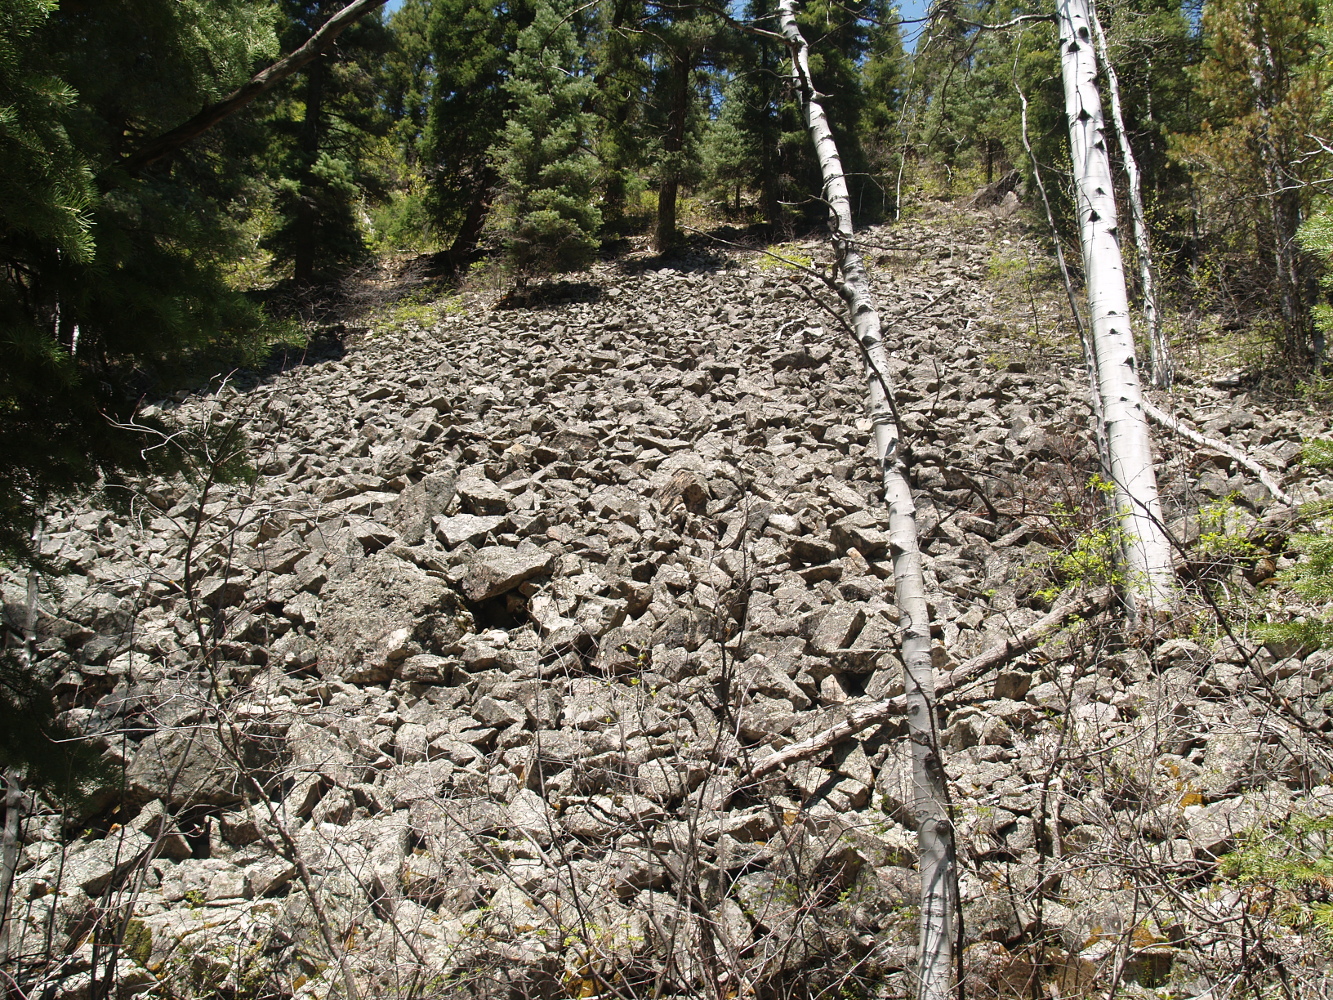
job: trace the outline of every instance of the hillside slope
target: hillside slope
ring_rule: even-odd
[[[892,578],[862,411],[862,369],[830,299],[811,279],[760,254],[722,248],[669,263],[602,263],[559,302],[491,308],[470,299],[434,327],[379,331],[322,359],[158,407],[180,427],[196,476],[146,487],[128,518],[95,508],[52,514],[41,550],[69,571],[41,594],[37,666],[68,708],[64,718],[102,746],[124,775],[84,818],[37,814],[25,826],[10,974],[30,993],[91,997],[110,973],[118,994],[342,997],[350,977],[364,996],[905,996],[916,929],[910,775],[901,727],[890,722],[757,783],[738,780],[763,755],[829,727],[854,706],[901,691]],[[1286,818],[1332,815],[1328,653],[1237,646],[1194,595],[1182,619],[1127,635],[1108,612],[1059,634],[948,700],[942,737],[963,850],[969,996],[1033,995],[1032,977],[1063,996],[1137,984],[1194,996],[1276,968],[1314,990],[1328,956],[1310,929],[1278,920],[1318,887],[1245,883],[1216,864],[1250,829],[1302,838]],[[1105,586],[1107,545],[1081,368],[1054,290],[1024,280],[1041,249],[1016,221],[945,212],[870,233],[913,461],[940,670],[1003,643],[1071,594]],[[1162,437],[1160,472],[1172,527],[1187,541],[1211,532],[1226,544],[1193,551],[1187,575],[1239,609],[1283,559],[1268,495],[1223,457]],[[1297,467],[1301,439],[1330,433],[1324,414],[1266,411],[1237,387],[1198,376],[1165,402],[1280,472],[1303,499],[1327,489]],[[235,443],[260,476],[242,484],[214,481]],[[4,579],[7,618],[22,621],[23,580]]]

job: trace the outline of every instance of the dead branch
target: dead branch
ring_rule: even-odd
[[[1113,591],[1106,589],[1059,606],[1022,633],[967,661],[936,679],[936,693],[941,696],[953,692],[988,672],[1038,647],[1056,631],[1074,621],[1104,611],[1114,599]],[[742,779],[742,783],[754,781],[791,764],[807,759],[870,727],[906,713],[906,699],[902,695],[855,708],[841,722],[812,736],[773,753],[757,763]]]

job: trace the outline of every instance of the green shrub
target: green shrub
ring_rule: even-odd
[[[1296,815],[1276,828],[1257,828],[1249,832],[1237,849],[1220,860],[1220,871],[1223,876],[1253,891],[1279,921],[1294,928],[1313,928],[1328,938],[1333,933],[1333,818]]]
[[[431,252],[439,249],[440,244],[432,226],[430,214],[423,195],[414,191],[393,191],[389,200],[369,210],[372,248],[378,252]]]
[[[1293,642],[1303,646],[1333,647],[1333,613],[1327,610],[1333,605],[1333,507],[1326,501],[1307,505],[1302,508],[1302,516],[1313,530],[1293,535],[1289,544],[1300,556],[1294,566],[1278,575],[1278,581],[1322,611],[1295,621],[1265,624],[1256,629],[1256,635],[1266,641]],[[1312,468],[1333,468],[1333,441],[1318,439],[1306,443],[1303,453],[1304,464]]]

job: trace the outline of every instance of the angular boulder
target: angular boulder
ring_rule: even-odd
[[[531,578],[548,572],[554,560],[552,554],[534,546],[514,548],[503,546],[486,546],[476,552],[468,566],[463,582],[464,593],[468,600],[478,602],[499,596],[512,590]]]
[[[317,633],[321,673],[354,683],[375,683],[397,678],[406,659],[427,652],[439,656],[453,656],[461,652],[463,638],[473,631],[472,617],[445,580],[386,552],[379,552],[356,565],[358,576],[339,579],[325,589]]]

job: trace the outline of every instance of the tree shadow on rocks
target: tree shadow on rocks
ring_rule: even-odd
[[[540,309],[553,308],[573,304],[590,304],[599,301],[602,296],[602,288],[590,282],[560,280],[516,287],[497,302],[495,309]]]
[[[342,360],[347,355],[347,340],[364,334],[364,329],[337,323],[317,330],[304,345],[276,345],[258,367],[258,373],[261,379],[267,379],[304,366]]]

